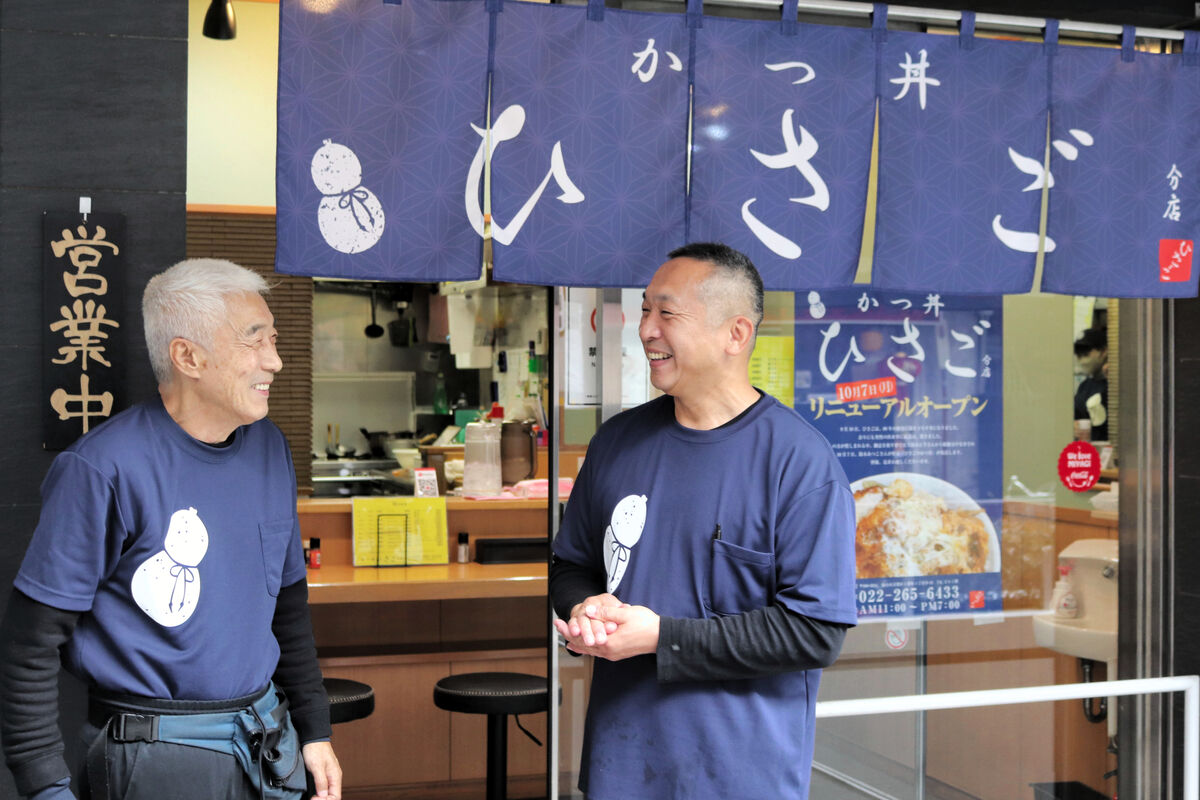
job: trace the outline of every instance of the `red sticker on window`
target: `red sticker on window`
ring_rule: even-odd
[[[1087,441],[1074,441],[1067,445],[1060,454],[1058,465],[1060,479],[1067,488],[1077,492],[1089,490],[1095,485],[1100,475],[1100,458],[1097,449]]]
[[[974,609],[980,609],[985,607],[985,592],[982,590],[973,590],[968,593],[969,608]]]
[[[1192,266],[1193,240],[1161,239],[1159,248],[1160,282],[1186,282],[1190,280]]]

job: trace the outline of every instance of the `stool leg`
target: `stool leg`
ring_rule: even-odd
[[[486,800],[506,800],[507,734],[507,715],[499,713],[488,714]]]

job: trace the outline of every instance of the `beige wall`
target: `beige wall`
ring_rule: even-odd
[[[279,3],[236,0],[237,38],[227,41],[208,39],[199,34],[210,0],[189,0],[188,92],[187,203],[209,205],[275,206],[274,184]]]
[[[1003,306],[1004,320],[1003,366],[1004,372],[1004,481],[1007,488],[1010,477],[1016,475],[1032,492],[1054,491],[1055,506],[1090,509],[1090,493],[1076,493],[1066,489],[1058,478],[1057,465],[1060,452],[1073,438],[1073,297],[1047,294],[1006,295]],[[1010,494],[1011,499],[1020,499],[1019,492]]]

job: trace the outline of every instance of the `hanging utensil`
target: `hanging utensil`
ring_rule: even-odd
[[[404,347],[416,344],[417,340],[414,317],[410,313],[410,304],[400,300],[397,304],[398,319],[389,322],[388,329],[391,345],[398,347]]]
[[[384,328],[376,323],[375,293],[373,290],[370,295],[371,313],[371,322],[364,330],[365,335],[369,338],[378,338],[384,335]]]

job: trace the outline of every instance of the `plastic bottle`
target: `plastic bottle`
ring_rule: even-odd
[[[1071,567],[1067,565],[1059,565],[1060,576],[1054,587],[1051,600],[1051,606],[1056,617],[1075,618],[1078,614],[1078,603],[1073,591],[1070,575]]]
[[[528,378],[525,395],[529,397],[534,397],[538,396],[540,389],[540,376],[539,378],[540,366],[539,359],[535,351],[535,341],[528,341],[528,357],[527,361],[528,373]]]
[[[433,399],[433,414],[448,414],[450,410],[449,407],[443,372],[437,372],[437,379]]]

